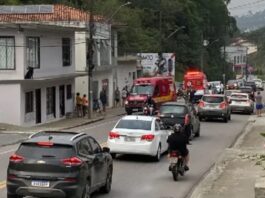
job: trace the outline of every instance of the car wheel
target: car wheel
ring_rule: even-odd
[[[115,159],[117,154],[115,153],[111,153],[112,158]]]
[[[7,198],[22,198],[22,196],[16,195],[7,194]]]
[[[109,167],[106,179],[106,183],[105,184],[101,189],[101,191],[105,193],[109,193],[111,191],[112,177],[112,167]]]
[[[200,137],[200,126],[199,124],[198,130],[195,135],[195,137]]]
[[[127,115],[131,115],[132,114],[132,110],[128,109],[129,110],[126,110]]]
[[[158,162],[160,161],[161,157],[161,145],[158,146],[160,147],[158,147],[156,156],[154,158],[155,161]]]
[[[228,116],[227,115],[223,117],[223,120],[226,124],[228,121]]]
[[[84,189],[82,194],[82,198],[90,198],[91,196],[89,192],[89,186],[87,183]]]
[[[229,114],[228,119],[230,122],[231,118],[231,114]]]

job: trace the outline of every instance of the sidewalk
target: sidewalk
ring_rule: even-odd
[[[256,181],[265,176],[265,150],[264,145],[265,141],[265,137],[261,136],[261,132],[265,134],[265,117],[264,113],[262,117],[251,116],[248,125],[243,133],[239,138],[232,148],[226,149],[222,156],[219,159],[211,170],[209,174],[205,177],[195,189],[190,197],[191,198],[255,198],[255,189],[254,189]],[[265,195],[263,191],[260,196],[256,196],[256,198],[265,198]],[[265,188],[265,183],[260,184]]]
[[[19,126],[0,123],[0,146],[14,144],[24,139],[30,134],[43,130],[65,130],[84,125],[100,121],[101,120],[107,119],[125,114],[125,111],[123,107],[119,107],[117,108],[111,108],[107,109],[105,114],[100,115],[100,114],[95,115],[94,113],[93,118],[94,119],[89,119],[86,117],[82,118],[78,117],[67,118],[49,123],[43,124],[37,126],[29,127],[23,127]]]

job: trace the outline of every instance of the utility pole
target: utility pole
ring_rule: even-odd
[[[248,78],[248,48],[246,48],[246,59],[245,70],[246,82]]]
[[[159,29],[160,43],[160,50],[162,53],[162,0],[159,0]]]
[[[88,74],[88,97],[89,101],[88,118],[90,119],[92,118],[93,104],[93,100],[92,81],[92,77],[93,77],[92,73],[95,66],[94,66],[93,62],[93,58],[94,50],[93,52],[94,38],[93,39],[94,31],[94,0],[88,0],[89,12],[89,40],[87,52]]]

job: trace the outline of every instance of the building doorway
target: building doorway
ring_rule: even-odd
[[[35,97],[36,113],[36,124],[41,123],[41,89],[36,89],[35,92]]]
[[[63,85],[62,84],[59,88],[59,103],[60,113],[60,117],[66,116],[65,115],[65,86]]]

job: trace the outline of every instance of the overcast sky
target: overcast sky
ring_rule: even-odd
[[[229,9],[232,16],[240,16],[248,14],[250,12],[255,13],[259,11],[265,10],[265,0],[231,0],[231,2],[228,6]]]

